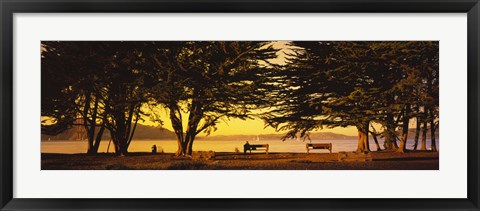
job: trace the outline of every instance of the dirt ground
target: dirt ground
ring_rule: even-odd
[[[315,153],[311,154],[299,153],[272,153],[268,154],[260,153],[245,154],[241,153],[215,153],[215,158],[210,160],[194,159],[187,157],[177,157],[173,154],[169,153],[154,154],[146,153],[132,153],[128,156],[120,157],[110,154],[101,153],[97,155],[75,154],[42,154],[42,170],[439,170],[439,152],[420,152],[416,151],[402,154],[393,152],[370,152],[371,161],[338,161],[339,153]]]

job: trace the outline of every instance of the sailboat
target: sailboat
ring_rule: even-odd
[[[258,134],[255,139],[254,137],[254,141],[258,141],[256,142],[260,141]]]

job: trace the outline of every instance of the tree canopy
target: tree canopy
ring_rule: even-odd
[[[438,42],[381,42],[347,41],[294,42],[290,44],[296,47],[289,60],[287,65],[277,68],[275,76],[276,83],[282,84],[270,92],[278,97],[273,98],[276,108],[272,111],[264,114],[265,121],[270,125],[278,129],[287,131],[285,138],[294,138],[298,135],[302,137],[308,136],[308,132],[315,129],[352,126],[358,127],[359,141],[357,151],[369,151],[368,136],[370,129],[370,124],[374,122],[383,125],[387,149],[397,148],[396,128],[404,124],[407,132],[410,118],[419,115],[412,111],[412,107],[419,108],[417,112],[433,111],[430,120],[436,119],[436,111],[438,107]],[[437,99],[436,103],[431,99]],[[400,146],[403,150],[405,145]]]

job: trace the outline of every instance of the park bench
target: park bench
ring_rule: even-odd
[[[253,144],[249,145],[244,145],[244,154],[248,151],[250,151],[250,154],[252,150],[258,150],[260,148],[265,148],[266,155],[267,153],[268,155],[269,145],[270,144]]]
[[[330,151],[331,154],[332,152],[332,143],[308,143],[306,144],[307,154],[308,154],[310,150],[315,149],[326,149]]]

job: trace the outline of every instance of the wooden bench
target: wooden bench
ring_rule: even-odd
[[[248,151],[250,151],[250,154],[252,150],[258,150],[260,148],[265,148],[266,155],[267,153],[268,155],[269,145],[270,144],[252,144],[248,145],[244,145],[244,154]]]
[[[326,149],[330,151],[331,154],[332,152],[332,143],[307,143],[306,145],[307,155],[311,149]]]

